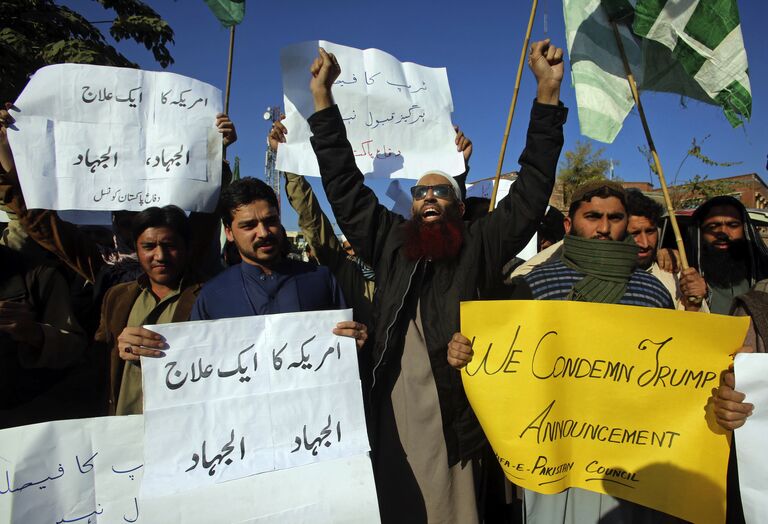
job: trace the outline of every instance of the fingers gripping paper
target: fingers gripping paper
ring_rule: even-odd
[[[313,100],[309,90],[310,66],[322,47],[336,56],[342,69],[340,77],[334,82],[332,93],[342,115],[358,168],[367,176],[387,178],[418,178],[429,170],[440,170],[455,176],[464,172],[463,155],[456,150],[451,114],[453,107],[446,69],[431,68],[411,63],[402,63],[387,53],[374,49],[360,50],[323,41],[312,41],[289,46],[281,51],[287,134],[287,142],[278,147],[277,169],[307,176],[321,176],[309,139],[311,135],[307,120],[314,112]]]
[[[744,342],[747,319],[634,307],[558,301],[515,301],[511,302],[466,302],[461,305],[462,333],[473,341],[474,360],[461,372],[466,393],[507,477],[515,484],[543,494],[556,494],[571,486],[604,493],[698,523],[724,522],[728,437],[714,421],[707,403],[713,388],[719,385],[719,375],[731,362],[729,355]]]
[[[217,199],[221,180],[222,140],[215,126],[215,115],[221,111],[221,91],[212,86],[180,75],[111,67],[74,64],[61,64],[42,68],[36,72],[16,102],[16,110],[10,110],[16,121],[9,135],[27,207],[60,210],[125,210],[140,211],[148,207],[173,204],[190,211],[213,211]]]

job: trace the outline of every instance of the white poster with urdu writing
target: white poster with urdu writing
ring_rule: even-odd
[[[43,67],[34,74],[10,111],[16,122],[10,129],[9,137],[27,207],[60,210],[125,210],[140,211],[148,207],[173,204],[190,211],[214,211],[221,183],[222,139],[215,126],[215,115],[222,111],[221,91],[213,86],[181,75],[112,67],[76,64],[61,64]]]
[[[168,348],[163,358],[142,358],[147,466],[141,493],[150,498],[261,473],[362,454],[369,450],[354,339],[333,335],[332,330],[338,322],[352,319],[351,310],[270,315],[146,326],[165,337]]]
[[[320,176],[317,161],[309,140],[311,135],[307,119],[315,112],[313,100],[309,90],[310,66],[318,55],[318,46],[335,55],[341,67],[341,75],[334,83],[332,93],[341,113],[358,168],[368,177],[419,179],[426,171],[439,170],[455,176],[464,172],[463,155],[456,150],[454,129],[451,120],[453,104],[445,68],[432,68],[398,60],[385,52],[375,49],[361,50],[320,40],[300,43],[281,49],[281,60],[286,118],[283,122],[288,129],[287,142],[278,147],[277,169],[307,176]]]
[[[140,496],[140,487],[147,463],[143,453],[144,416],[134,415],[49,422],[0,431],[0,522],[11,524],[49,523],[148,524],[273,523],[339,524],[379,523],[378,507],[370,460],[365,453],[252,476],[232,481],[179,492],[169,496],[145,499]]]

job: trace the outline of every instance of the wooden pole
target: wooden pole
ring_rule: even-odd
[[[639,114],[648,145],[649,149],[651,153],[660,182],[667,210],[674,234],[680,258],[682,269],[689,268],[684,244],[669,193],[659,156],[658,155],[650,131],[633,74],[630,67],[616,21],[611,22],[614,34],[620,53],[631,92]]]
[[[538,0],[533,0],[529,20],[521,53],[513,95],[508,115],[495,177],[493,190],[489,206],[489,212],[493,211],[495,207],[499,183],[509,135],[515,109],[524,66],[525,59],[527,52],[538,3]]]
[[[235,25],[230,26],[230,38],[228,58],[228,62],[226,86],[225,90],[224,113],[229,114],[229,107],[231,84],[232,71],[235,36]],[[223,152],[223,158],[226,159],[226,147]]]

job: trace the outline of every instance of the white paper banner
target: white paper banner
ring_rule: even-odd
[[[255,523],[284,522],[315,524],[380,522],[370,460],[365,454],[255,476],[159,498],[142,499],[139,493],[145,465],[142,450],[143,416],[126,416],[50,422],[0,431],[0,522],[10,524],[125,523],[166,524]]]
[[[17,122],[8,134],[28,208],[94,210],[127,210],[140,211],[148,207],[173,204],[190,211],[214,211],[221,180],[222,140],[215,126],[215,115],[222,110],[221,91],[208,84],[172,73],[151,72],[125,68],[72,64],[46,66],[37,71],[15,103],[18,111],[10,110]]]
[[[743,426],[735,431],[739,481],[742,502],[746,523],[751,524],[763,523],[768,515],[768,456],[765,451],[766,439],[768,432],[768,371],[768,354],[736,354],[734,368],[737,390],[747,395],[745,401],[754,404],[754,411]]]
[[[455,133],[451,120],[453,105],[445,68],[431,68],[406,62],[402,63],[387,53],[374,49],[360,50],[323,41],[310,41],[290,46],[280,51],[286,114],[287,142],[278,146],[277,169],[307,176],[321,176],[309,139],[311,135],[306,119],[314,113],[314,104],[309,89],[310,65],[317,56],[319,46],[336,56],[343,72],[333,85],[333,95],[342,115],[358,166],[366,176],[383,177],[418,178],[429,170],[440,170],[455,176],[464,172],[463,155],[455,150]]]
[[[169,347],[164,358],[142,358],[147,469],[142,489],[145,496],[154,497],[265,472],[360,454],[369,450],[354,339],[333,335],[332,329],[339,321],[352,319],[351,310],[260,316],[146,326],[164,336]]]

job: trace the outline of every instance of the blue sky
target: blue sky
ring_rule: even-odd
[[[530,9],[530,2],[465,1],[445,0],[438,3],[395,0],[385,2],[338,0],[327,2],[296,0],[278,3],[247,0],[245,20],[237,29],[230,115],[237,126],[239,141],[229,149],[228,158],[240,157],[242,174],[263,177],[265,137],[270,125],[261,118],[267,106],[283,105],[279,50],[286,45],[300,41],[322,39],[353,47],[382,49],[400,59],[434,67],[447,67],[455,110],[452,118],[474,142],[470,181],[494,176],[520,53]],[[768,3],[757,0],[739,2],[743,34],[749,60],[753,102],[752,120],[744,127],[732,129],[718,108],[689,100],[685,109],[676,95],[643,93],[643,102],[667,178],[671,181],[693,138],[700,140],[709,135],[701,152],[718,161],[742,161],[742,165],[715,169],[689,158],[680,172],[679,182],[698,174],[714,178],[755,172],[765,178],[768,149],[768,106],[764,95],[768,74],[768,48],[764,34]],[[175,30],[175,45],[169,47],[176,63],[166,69],[225,88],[229,32],[219,24],[202,0],[151,0],[147,1]],[[604,156],[617,162],[615,174],[628,181],[651,181],[647,166],[637,147],[646,143],[637,115],[631,113],[614,144],[593,144],[605,148]],[[526,68],[503,170],[517,170],[517,160],[524,140],[529,108],[536,91],[534,79]],[[550,37],[557,46],[565,47],[562,1],[540,0],[532,40]],[[567,74],[560,98],[571,110],[565,129],[565,151],[572,148],[580,136],[574,93]],[[147,70],[161,70],[147,50],[131,41],[117,44],[119,50]],[[110,17],[92,0],[70,0],[62,2],[96,21]],[[284,226],[295,230],[296,215],[284,201]],[[377,183],[374,187],[386,205],[390,203],[383,191],[387,184]],[[311,180],[328,212],[319,181]]]

